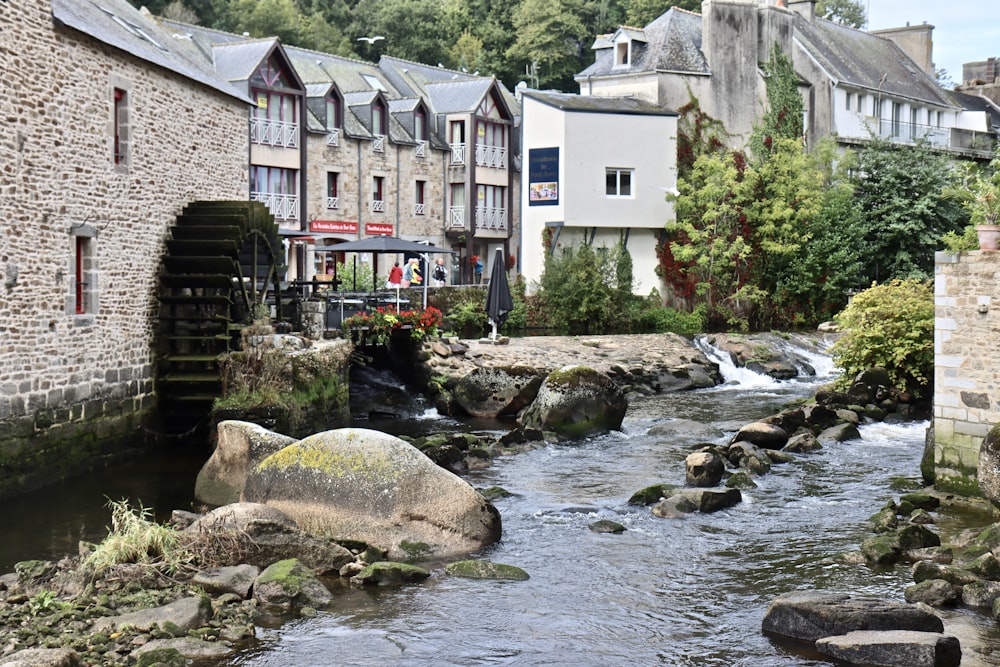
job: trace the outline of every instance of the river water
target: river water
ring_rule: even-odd
[[[335,603],[316,617],[258,630],[259,642],[219,664],[264,666],[315,665],[538,665],[797,666],[830,664],[764,637],[759,628],[767,606],[776,596],[799,588],[865,594],[902,601],[904,587],[912,582],[908,565],[877,572],[840,556],[856,550],[869,533],[867,518],[901,493],[889,485],[894,478],[917,480],[926,423],[864,425],[861,440],[829,447],[774,468],[733,508],[712,514],[693,514],[681,519],[662,519],[626,502],[635,491],[657,482],[684,484],[684,459],[696,444],[646,434],[653,424],[680,417],[717,425],[729,432],[816,390],[831,370],[828,359],[815,357],[819,378],[782,382],[723,366],[730,383],[713,389],[632,399],[621,431],[496,459],[491,467],[465,477],[477,488],[499,485],[513,494],[494,502],[503,519],[503,540],[474,556],[522,567],[531,577],[523,582],[476,581],[447,576],[441,563],[424,563],[433,573],[424,583],[395,588],[335,588]],[[78,538],[100,539],[100,525],[90,518],[106,496],[117,499],[139,491],[146,507],[189,507],[195,470],[157,468],[157,489],[129,489],[149,471],[149,463],[123,468],[107,479],[74,482],[45,493],[73,496],[70,515],[54,514],[54,505],[42,493],[16,502],[13,536],[24,542],[14,550],[0,545],[0,569],[7,571],[14,560],[74,550]],[[950,617],[968,651],[962,665],[1000,664],[1000,631],[985,616],[958,611]],[[403,419],[358,424],[409,433],[509,427],[501,424],[468,423],[440,417],[417,401],[401,407]],[[622,534],[595,533],[587,527],[597,519],[611,519],[627,527]],[[32,506],[49,507],[49,515],[32,514]],[[954,517],[955,522],[976,522],[976,517]]]

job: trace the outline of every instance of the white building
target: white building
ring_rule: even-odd
[[[595,97],[525,90],[522,95],[522,183],[521,271],[531,291],[542,275],[546,254],[583,243],[612,248],[621,240],[633,259],[634,293],[645,295],[660,285],[656,275],[658,239],[666,223],[674,218],[673,206],[665,196],[676,188],[677,114],[633,97]]]

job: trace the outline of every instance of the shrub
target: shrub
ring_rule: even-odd
[[[934,369],[934,308],[932,287],[927,282],[909,279],[874,286],[857,295],[835,319],[846,333],[832,347],[833,360],[844,370],[840,383],[848,383],[860,372],[868,368],[876,367],[885,369],[897,389],[911,392],[917,397],[929,390]]]

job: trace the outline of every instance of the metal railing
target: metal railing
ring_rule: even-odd
[[[453,143],[451,146],[451,164],[464,165],[466,161],[465,154],[465,143]]]
[[[415,203],[414,208],[414,215],[424,215],[426,210],[426,204],[422,203]]]
[[[251,200],[263,203],[267,206],[276,219],[288,221],[299,219],[299,199],[298,195],[294,195],[262,192],[251,192]]]
[[[339,146],[340,128],[333,128],[328,130],[328,134],[326,144],[329,147],[335,147]]]
[[[481,144],[476,144],[476,165],[500,169],[507,169],[507,151],[506,147]]]
[[[373,151],[378,152],[384,152],[385,148],[385,135],[374,135]]]
[[[250,125],[251,142],[255,144],[277,146],[288,148],[297,148],[299,144],[299,125],[295,123],[289,123],[262,118],[251,118]]]
[[[456,206],[454,207],[450,207],[448,217],[449,227],[454,228],[466,228],[465,211],[465,206]]]
[[[415,148],[415,156],[417,157],[424,158],[426,153],[426,147],[427,141],[419,141]]]
[[[507,231],[507,212],[505,208],[487,207],[476,207],[476,228],[493,231]]]
[[[922,124],[894,122],[890,119],[881,119],[870,117],[866,119],[870,125],[878,125],[880,137],[895,143],[914,144],[921,140],[926,141],[932,146],[949,150],[980,152],[985,155],[993,152],[997,137],[990,133],[954,128],[940,127]]]
[[[339,208],[339,197],[335,196],[328,196],[326,199],[326,209],[335,209]]]
[[[385,208],[385,200],[373,200],[371,210],[374,212],[384,212]]]

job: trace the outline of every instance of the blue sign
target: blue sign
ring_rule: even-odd
[[[529,206],[559,205],[559,147],[529,149],[528,171],[529,175],[528,189],[529,195]]]

